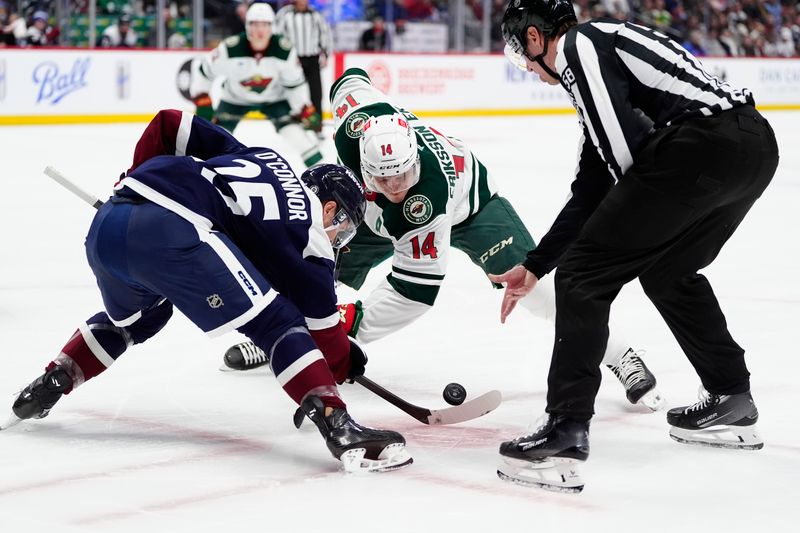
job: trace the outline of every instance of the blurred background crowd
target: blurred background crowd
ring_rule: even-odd
[[[208,48],[227,36],[244,30],[243,18],[248,3],[230,0],[0,0],[0,46],[36,46]],[[792,0],[577,0],[573,3],[581,21],[604,16],[649,25],[667,34],[698,56],[800,57],[800,3]],[[336,50],[494,52],[502,50],[500,23],[507,0],[311,0],[311,6],[323,13],[331,27]],[[276,11],[293,0],[270,1]],[[161,39],[157,39],[159,22],[163,30]]]

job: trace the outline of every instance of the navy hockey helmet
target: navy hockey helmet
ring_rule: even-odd
[[[511,0],[506,9],[501,23],[502,33],[505,41],[515,53],[527,56],[527,29],[532,26],[537,28],[547,39],[555,36],[564,25],[570,22],[578,23],[571,0]],[[528,57],[532,60],[536,58]]]
[[[321,202],[335,201],[338,208],[330,227],[324,228],[327,231],[341,227],[332,244],[337,250],[347,244],[355,234],[358,226],[363,222],[366,209],[366,201],[364,188],[359,179],[348,167],[332,164],[319,164],[308,169],[301,175],[301,179],[305,185],[315,193]]]

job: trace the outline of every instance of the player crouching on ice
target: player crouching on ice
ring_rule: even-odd
[[[334,282],[334,251],[350,241],[365,214],[364,190],[349,168],[326,164],[311,168],[298,178],[282,156],[268,148],[247,148],[220,127],[187,113],[169,110],[159,112],[137,143],[132,169],[115,185],[115,194],[97,211],[86,240],[87,257],[101,292],[105,309],[83,323],[42,375],[25,388],[14,403],[12,423],[31,418],[44,418],[63,395],[106,370],[128,347],[145,341],[162,329],[171,316],[173,305],[211,337],[236,329],[270,355],[273,373],[286,392],[318,427],[333,455],[344,463],[346,470],[392,470],[412,463],[400,433],[363,427],[351,419],[335,385],[364,372],[366,356],[340,325]]]
[[[411,113],[393,105],[385,94],[373,86],[366,71],[352,67],[335,81],[331,90],[331,105],[334,110],[335,144],[339,160],[363,179],[369,189],[365,220],[354,238],[339,256],[339,281],[357,290],[362,286],[371,269],[391,256],[392,271],[364,301],[340,305],[342,319],[349,334],[362,344],[376,341],[409,325],[433,307],[447,271],[451,247],[461,250],[487,275],[501,273],[524,260],[528,251],[536,247],[532,237],[509,201],[499,194],[491,173],[463,142],[428,126]],[[640,403],[655,412],[663,402],[656,380],[641,358],[643,351],[635,351],[627,339],[613,327],[604,363],[624,386],[627,399],[632,404]],[[552,284],[544,283],[520,303],[535,316],[553,322],[555,314],[555,298]],[[224,356],[225,365],[236,370],[246,370],[266,363],[267,356],[247,342],[230,348]],[[549,250],[549,268],[554,268],[563,251],[543,242],[537,251]]]

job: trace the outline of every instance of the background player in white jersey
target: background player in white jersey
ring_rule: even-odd
[[[99,208],[86,239],[87,257],[101,293],[105,310],[86,320],[46,368],[44,373],[24,389],[14,403],[12,423],[46,416],[63,395],[108,369],[132,345],[146,341],[166,325],[174,306],[211,337],[236,329],[272,356],[272,370],[281,386],[320,430],[331,453],[350,470],[387,470],[411,464],[401,434],[361,426],[351,419],[335,384],[363,373],[366,356],[342,328],[336,304],[333,246],[340,247],[352,237],[364,214],[364,192],[357,177],[348,168],[325,164],[308,169],[299,178],[281,156],[269,148],[246,148],[223,129],[188,113],[168,109],[156,115],[137,144],[133,166],[115,186],[115,195]]]
[[[356,236],[340,254],[338,281],[357,289],[361,287],[371,269],[388,258],[392,257],[392,271],[364,301],[339,306],[349,335],[364,343],[375,341],[412,323],[432,307],[446,273],[451,246],[464,251],[485,274],[501,273],[521,261],[535,244],[510,203],[499,194],[488,170],[460,140],[447,136],[423,123],[413,114],[392,105],[385,94],[373,87],[365,70],[350,68],[333,84],[331,94],[337,152],[340,160],[362,177],[368,188],[366,217]],[[640,401],[655,411],[661,403],[655,378],[629,344],[612,333],[604,361],[625,386],[628,399],[634,404]],[[537,316],[552,321],[555,315],[553,290],[551,285],[534,292],[521,303]],[[245,346],[226,353],[225,364],[238,368],[255,366],[266,358]]]
[[[298,150],[304,162],[308,167],[322,160],[315,135],[310,130],[318,130],[320,125],[319,113],[311,103],[309,89],[295,50],[287,38],[272,31],[275,15],[271,5],[264,3],[255,3],[248,8],[245,21],[246,32],[228,37],[207,55],[194,61],[190,93],[197,107],[197,114],[233,132],[240,120],[250,111],[260,111],[271,121],[279,135]],[[214,79],[224,77],[220,102],[214,110],[209,94]]]

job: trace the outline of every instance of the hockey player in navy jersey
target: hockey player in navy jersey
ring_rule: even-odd
[[[246,148],[223,129],[188,113],[165,109],[153,119],[137,144],[132,167],[114,187],[114,195],[98,210],[85,241],[87,257],[101,292],[105,309],[83,323],[45,371],[21,392],[13,406],[12,424],[24,419],[45,417],[61,396],[108,369],[131,345],[143,342],[165,327],[174,306],[211,337],[236,329],[271,356],[271,367],[279,383],[320,430],[332,454],[350,470],[388,470],[412,463],[399,433],[362,427],[351,419],[335,385],[364,372],[366,356],[340,325],[334,282],[334,251],[349,242],[364,217],[365,201],[361,183],[347,167],[320,164],[297,177],[282,156],[268,148]]]

